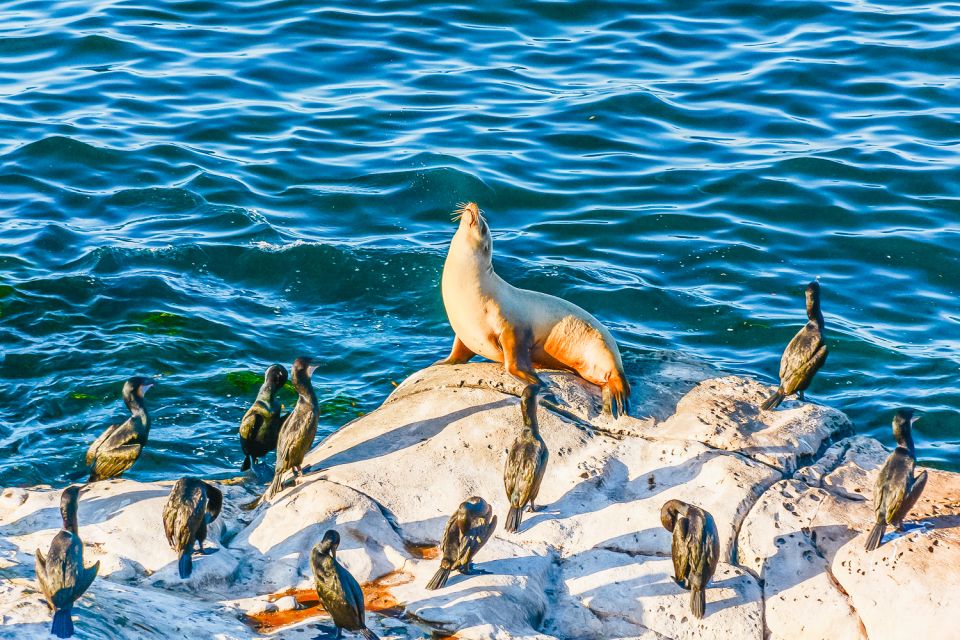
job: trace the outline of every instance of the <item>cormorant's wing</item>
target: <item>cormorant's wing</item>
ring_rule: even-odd
[[[260,429],[269,416],[265,416],[264,411],[258,401],[245,413],[241,421],[239,429],[239,434],[242,439],[246,440],[255,438]]]
[[[219,515],[222,509],[223,499],[222,491],[211,483],[204,482],[207,496],[207,505],[206,509],[209,516],[208,522],[214,521]]]
[[[358,618],[358,623],[365,626],[364,613],[364,600],[362,590],[356,579],[344,567],[337,565],[338,573],[346,601],[351,605],[351,609],[357,612]]]
[[[41,590],[46,598],[49,600],[49,588],[46,579],[46,559],[40,549],[38,548],[35,553],[35,573]]]
[[[106,428],[101,434],[89,447],[86,454],[86,465],[91,466],[94,462],[97,451],[107,439],[111,437],[116,430],[123,426],[123,423],[112,425]]]
[[[897,514],[897,521],[902,521],[909,513],[918,500],[924,489],[927,479],[928,472],[924,471],[915,477],[912,487],[909,490],[904,499],[901,507]]]
[[[79,574],[73,590],[74,599],[79,598],[90,586],[98,573],[100,563],[99,559],[94,565],[84,568]]]
[[[896,518],[903,505],[908,488],[909,479],[908,474],[912,474],[912,461],[906,451],[899,448],[890,455],[881,472],[881,498],[879,503],[878,518],[882,516],[887,523],[897,522]]]
[[[114,477],[130,468],[139,456],[143,446],[136,444],[129,444],[99,451],[96,455],[94,463],[94,472],[98,478],[109,478]]]
[[[460,541],[459,539],[460,535],[458,519],[461,515],[459,508],[448,520],[446,525],[440,542],[441,550],[441,566],[449,567],[453,565],[459,553]]]
[[[509,465],[511,473],[505,474],[505,486],[508,497],[512,505],[522,505],[528,501],[535,482],[536,462],[532,458],[530,448],[526,442],[510,450]]]
[[[493,515],[490,519],[487,520],[487,524],[482,530],[479,537],[480,541],[480,546],[483,546],[489,539],[495,531],[497,523],[497,516]]]
[[[689,556],[689,550],[687,546],[688,530],[688,523],[686,517],[678,514],[674,526],[672,542],[672,557],[676,579],[684,586],[688,586]]]
[[[818,327],[813,322],[809,322],[791,339],[782,355],[779,375],[782,380],[790,378],[800,369],[810,362],[822,344],[822,338]]]

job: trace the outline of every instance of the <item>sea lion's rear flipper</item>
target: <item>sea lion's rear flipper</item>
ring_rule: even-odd
[[[447,358],[436,362],[435,365],[448,365],[463,364],[467,362],[477,354],[472,351],[456,336],[452,347],[451,352]]]
[[[603,410],[605,414],[610,415],[613,419],[617,419],[621,416],[629,415],[630,388],[628,383],[623,375],[618,373],[610,378],[602,388]]]

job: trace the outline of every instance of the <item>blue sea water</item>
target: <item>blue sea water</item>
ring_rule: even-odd
[[[239,469],[236,427],[266,365],[309,353],[322,364],[315,377],[324,406],[321,435],[376,407],[403,377],[445,355],[451,340],[438,282],[457,202],[478,201],[494,229],[496,268],[512,283],[567,297],[608,323],[632,367],[664,349],[773,383],[782,348],[803,322],[803,287],[820,278],[831,353],[808,398],[847,411],[858,430],[890,442],[891,411],[902,404],[919,408],[918,453],[923,463],[960,471],[960,157],[960,4],[947,2],[785,1],[428,3],[405,0],[319,4],[281,0],[27,0],[0,4],[0,485],[58,484],[81,472],[84,449],[106,425],[124,416],[119,387],[133,373],[158,376],[148,400],[155,416],[150,445],[128,476],[144,480]]]

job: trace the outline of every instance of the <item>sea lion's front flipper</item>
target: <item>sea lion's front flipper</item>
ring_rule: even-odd
[[[436,362],[435,365],[448,365],[463,364],[467,362],[477,354],[472,351],[456,336],[449,356],[445,359]]]
[[[505,370],[510,374],[526,384],[532,384],[545,391],[545,386],[540,379],[534,372],[530,353],[531,347],[529,341],[520,339],[513,327],[509,325],[499,335],[499,345],[502,351]]]

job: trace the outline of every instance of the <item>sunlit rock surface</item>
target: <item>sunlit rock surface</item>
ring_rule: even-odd
[[[339,558],[366,588],[369,626],[384,638],[706,638],[899,638],[945,630],[960,598],[960,481],[955,473],[934,472],[911,521],[924,526],[888,538],[876,553],[863,552],[864,533],[872,525],[872,483],[887,452],[873,439],[846,436],[852,428],[844,415],[825,407],[788,400],[776,413],[759,413],[755,407],[771,389],[742,377],[710,378],[697,366],[666,356],[649,360],[633,378],[633,417],[612,421],[601,415],[597,390],[567,373],[543,372],[559,404],[541,403],[539,424],[551,453],[536,512],[525,514],[519,533],[497,532],[476,558],[478,575],[453,574],[446,588],[431,593],[423,588],[438,566],[436,545],[447,519],[463,499],[477,494],[490,502],[502,521],[508,506],[501,477],[507,449],[520,428],[519,384],[490,363],[428,368],[409,377],[377,410],[343,427],[308,454],[302,481],[251,512],[239,509],[263,489],[253,476],[218,483],[225,492],[225,511],[211,529],[208,545],[217,552],[194,559],[194,576],[181,581],[162,530],[161,511],[173,481],[146,484],[125,480],[97,483],[82,493],[79,516],[87,563],[101,560],[101,574],[74,610],[79,638],[313,638],[331,623],[317,606],[308,559],[312,547],[331,526],[342,534]],[[5,489],[0,496],[0,638],[45,637],[51,616],[34,580],[33,551],[47,548],[59,525],[59,489]],[[697,621],[689,613],[689,594],[673,583],[669,533],[659,525],[659,508],[673,498],[695,503],[714,514],[721,537],[721,562],[707,595],[706,618]]]

